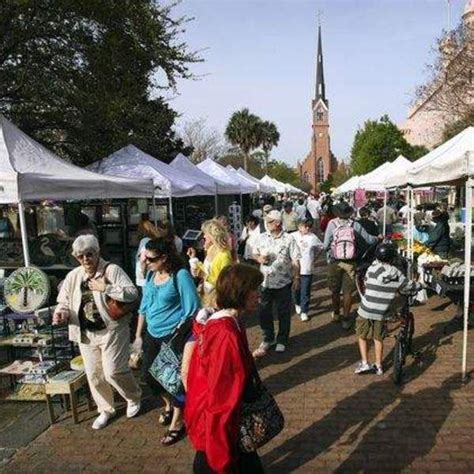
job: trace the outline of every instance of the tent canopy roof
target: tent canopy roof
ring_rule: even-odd
[[[148,179],[130,179],[104,176],[76,166],[63,160],[24,133],[0,114],[0,181],[2,185],[0,189],[0,203],[14,203],[20,200],[31,201],[46,199],[64,200],[77,199],[102,199],[140,197],[151,197],[153,190],[153,182]]]
[[[132,144],[127,146],[90,166],[92,170],[109,175],[142,177],[145,176],[152,179],[155,185],[158,189],[155,196],[164,197],[184,197],[202,195],[215,195],[215,185],[211,183],[207,184],[197,182],[190,174],[174,168],[144,152]]]
[[[266,185],[243,169],[243,168],[239,167],[237,171],[240,175],[245,177],[253,182],[258,185],[260,193],[261,192],[266,193],[270,193],[275,192],[275,191],[274,187]]]
[[[198,164],[197,166],[199,169],[213,178],[216,179],[225,184],[229,194],[240,194],[241,192],[240,184],[232,177],[229,174],[225,168],[211,159],[208,158]]]
[[[236,179],[240,183],[241,187],[242,193],[255,193],[259,191],[259,186],[252,180],[238,173],[231,165],[227,165],[226,169],[230,176]]]

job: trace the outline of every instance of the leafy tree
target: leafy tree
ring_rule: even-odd
[[[231,144],[240,148],[244,155],[244,169],[248,171],[248,163],[251,151],[256,149],[262,144],[261,133],[261,119],[257,116],[251,113],[247,107],[234,113],[231,117],[225,131],[225,135]]]
[[[273,178],[284,183],[288,183],[293,185],[299,188],[301,187],[301,182],[296,170],[296,169],[287,164],[286,162],[278,160],[271,160],[268,164],[268,175]]]
[[[177,115],[160,95],[161,91],[176,87],[177,78],[190,78],[189,66],[199,59],[180,38],[186,18],[172,19],[173,5],[164,7],[154,0],[123,0],[119,2],[112,0],[4,0],[0,5],[0,111],[9,117],[26,132],[62,156],[78,164],[87,164],[131,143],[164,160],[170,159],[179,151],[185,151],[182,141],[176,138],[172,128]]]
[[[260,124],[261,145],[265,158],[265,169],[268,173],[268,160],[270,155],[271,149],[275,146],[277,146],[280,138],[280,135],[276,126],[273,122],[265,121]]]
[[[385,162],[394,160],[401,154],[412,160],[428,152],[424,147],[413,147],[407,142],[402,133],[395,124],[391,121],[387,115],[383,115],[379,120],[367,120],[362,129],[357,130],[351,150],[351,168],[354,174],[359,175],[365,174],[376,168]]]
[[[326,193],[330,192],[331,188],[335,186],[333,178],[334,177],[330,174],[329,174],[326,180],[320,184],[319,189],[321,192],[325,192]]]

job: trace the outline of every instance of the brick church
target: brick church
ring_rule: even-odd
[[[312,129],[311,151],[303,161],[298,163],[298,170],[301,180],[309,183],[313,191],[319,190],[317,185],[327,180],[329,175],[333,173],[337,168],[337,161],[331,150],[330,143],[329,120],[329,103],[326,97],[323,62],[321,31],[321,26],[319,26],[318,33],[317,65],[316,76],[316,84],[315,97],[312,101],[312,118],[313,122]]]

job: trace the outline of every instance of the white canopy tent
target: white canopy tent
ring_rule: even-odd
[[[104,174],[109,175],[133,177],[147,177],[153,179],[154,185],[160,189],[156,191],[156,196],[165,198],[178,197],[185,197],[201,195],[215,195],[215,184],[210,183],[206,185],[200,182],[196,182],[191,175],[176,169],[144,152],[133,145],[128,145],[105,158],[89,166],[89,169]]]
[[[257,184],[259,192],[268,193],[276,192],[276,189],[272,186],[267,185],[263,183],[259,180],[251,175],[242,168],[238,168],[236,172],[248,179]]]
[[[258,192],[259,188],[257,184],[245,177],[238,173],[231,165],[227,165],[226,170],[229,174],[229,176],[233,178],[240,183],[241,189],[242,194],[250,194]]]
[[[381,165],[375,169],[360,178],[358,187],[367,191],[384,191],[385,189],[384,181],[388,170],[391,164],[390,162],[386,162]]]
[[[208,158],[200,163],[196,166],[202,171],[213,178],[225,184],[228,192],[225,194],[241,194],[241,189],[240,184],[232,177],[229,174],[225,168],[211,159]]]
[[[289,191],[289,192],[301,194],[308,194],[293,185],[289,183],[284,183],[287,188]]]
[[[47,199],[59,200],[82,199],[101,199],[143,197],[149,197],[153,196],[154,186],[151,179],[132,179],[104,176],[76,166],[63,160],[28,136],[0,114],[0,204],[18,203],[25,266],[29,266],[29,255],[24,214],[23,202]]]
[[[343,193],[355,191],[355,189],[359,188],[359,184],[361,177],[359,176],[354,176],[342,184],[337,188],[336,192],[340,194]]]
[[[277,180],[272,178],[267,175],[266,175],[260,179],[261,182],[266,185],[273,187],[276,191],[278,193],[284,193],[287,191],[285,185]]]

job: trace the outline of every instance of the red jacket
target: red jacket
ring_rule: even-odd
[[[201,330],[197,329],[197,344],[193,353],[189,369],[185,411],[184,415],[188,435],[195,449],[205,452],[208,464],[217,473],[228,473],[238,456],[237,446],[240,411],[245,384],[252,369],[253,364],[244,329],[240,330],[234,317],[224,316],[217,319],[210,319]]]

